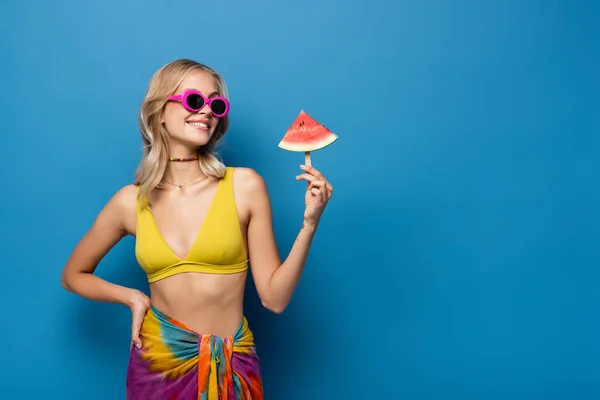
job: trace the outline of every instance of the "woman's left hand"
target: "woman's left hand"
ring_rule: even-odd
[[[305,223],[309,223],[315,226],[318,225],[321,216],[326,206],[332,195],[333,189],[332,185],[327,180],[320,171],[311,166],[301,165],[301,169],[305,172],[296,177],[297,180],[307,180],[307,186],[305,196],[305,202],[306,208],[304,214],[304,219]]]

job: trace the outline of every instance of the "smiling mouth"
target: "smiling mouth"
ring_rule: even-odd
[[[196,129],[207,130],[211,127],[206,123],[204,122],[194,121],[190,121],[186,123],[188,124]]]

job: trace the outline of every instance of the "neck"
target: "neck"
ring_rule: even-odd
[[[184,155],[174,154],[169,157],[182,159],[191,158],[189,161],[168,161],[167,167],[164,175],[164,179],[169,182],[176,185],[184,184],[192,179],[198,178],[201,174],[199,163],[199,161],[195,159],[198,155],[190,155],[186,154]]]

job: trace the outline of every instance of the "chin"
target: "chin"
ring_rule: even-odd
[[[207,138],[186,138],[185,143],[189,146],[194,147],[198,147],[205,146],[210,140],[210,136],[205,137]]]
[[[214,134],[213,130],[208,131],[206,130],[194,129],[192,130],[186,130],[185,134],[183,139],[191,144],[200,146],[205,145],[209,142],[212,137],[213,133]]]

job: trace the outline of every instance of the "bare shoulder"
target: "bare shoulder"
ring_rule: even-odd
[[[250,195],[255,194],[258,192],[266,190],[266,184],[264,180],[261,175],[252,168],[244,167],[235,167],[233,177],[234,175],[234,181],[235,189],[244,194]]]
[[[114,218],[116,225],[120,226],[126,233],[135,235],[136,213],[137,185],[130,184],[122,187],[114,193],[103,211],[107,211]]]
[[[130,184],[122,187],[114,194],[110,201],[116,206],[121,208],[124,210],[135,210],[136,201],[138,185]]]
[[[266,182],[260,174],[252,168],[244,167],[234,167],[233,183],[236,200],[243,211],[249,216],[257,213],[257,209],[270,209],[270,201]]]

